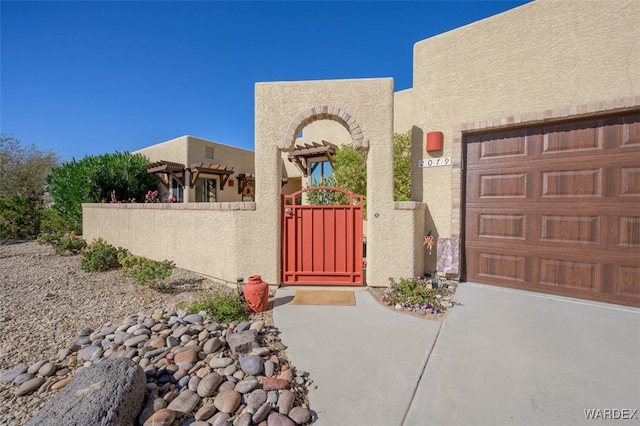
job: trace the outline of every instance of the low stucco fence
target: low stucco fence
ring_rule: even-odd
[[[265,250],[256,245],[256,202],[230,202],[226,203],[169,203],[83,204],[83,237],[89,242],[100,237],[113,246],[126,248],[134,254],[156,260],[172,260],[179,267],[197,272],[230,283],[235,283],[237,278],[263,273],[261,266],[266,261],[276,265],[278,253],[275,247]]]
[[[219,202],[215,203],[161,203],[83,204],[83,237],[89,242],[100,237],[113,246],[125,248],[136,255],[159,261],[167,259],[175,262],[176,266],[234,285],[239,277],[246,279],[252,275],[261,275],[264,281],[275,286],[280,285],[280,221],[278,210],[269,205],[262,208],[255,202]],[[427,267],[422,240],[425,232],[426,204],[418,202],[394,202],[389,209],[371,209],[367,225],[367,262],[366,285],[379,287],[386,286],[390,277],[398,278],[422,275]]]

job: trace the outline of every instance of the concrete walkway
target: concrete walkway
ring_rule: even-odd
[[[381,306],[366,291],[356,291],[356,306],[296,306],[288,304],[295,291],[290,289],[278,289],[273,318],[281,333],[290,359],[297,368],[308,371],[318,388],[309,392],[311,408],[319,413],[318,425],[513,425],[594,424],[585,418],[585,409],[613,409],[610,415],[630,415],[640,407],[640,309],[624,307],[462,282],[454,299],[462,305],[453,308],[442,323],[401,314]],[[637,424],[640,414],[636,413],[632,423]]]
[[[395,425],[400,424],[411,402],[431,348],[440,328],[440,323],[394,312],[382,306],[366,291],[355,290],[356,306],[316,306],[288,304],[294,294],[293,290],[279,289],[276,294],[274,313],[274,322],[281,332],[282,341],[288,346],[286,351],[290,360],[297,369],[308,371],[317,388],[309,391],[310,407],[319,414],[318,425],[344,426],[367,425]]]

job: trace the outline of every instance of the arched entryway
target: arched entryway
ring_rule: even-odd
[[[287,285],[364,285],[363,262],[363,206],[364,194],[357,195],[337,188],[312,186],[282,197],[281,215],[282,219],[282,284]],[[295,143],[299,136],[306,127],[317,121],[330,120],[339,124],[348,132],[353,148],[359,150],[368,150],[368,143],[358,122],[344,109],[328,105],[321,105],[301,111],[289,124],[281,148],[286,149],[289,161],[294,161],[305,178],[314,163],[328,159],[332,164],[331,157],[337,147],[322,138],[309,144]],[[329,201],[319,204],[308,203],[307,195],[317,191],[332,191],[341,192],[344,202],[336,203]]]
[[[388,275],[401,276],[401,271],[413,269],[404,265],[412,262],[415,257],[409,250],[399,250],[392,240],[398,238],[414,242],[410,216],[403,212],[398,214],[393,205],[393,172],[391,167],[393,155],[393,78],[342,80],[256,83],[255,109],[256,125],[255,129],[256,189],[256,225],[252,227],[252,239],[260,241],[268,257],[263,256],[252,260],[261,271],[264,278],[281,282],[282,254],[280,247],[282,240],[281,230],[282,212],[279,194],[299,191],[292,187],[292,173],[298,168],[288,161],[288,154],[298,143],[314,134],[322,125],[321,120],[328,120],[347,130],[339,142],[367,152],[366,166],[369,183],[366,194],[368,217],[366,225],[367,251],[367,285],[386,286]],[[398,251],[402,251],[400,261],[388,262]],[[289,177],[289,183],[282,188],[282,177]],[[271,255],[271,247],[276,248],[277,262]],[[306,127],[302,140],[298,140],[298,133]],[[398,232],[388,233],[394,227],[399,227]]]
[[[316,121],[323,120],[332,120],[342,124],[349,133],[350,133],[354,149],[365,150],[369,149],[369,140],[364,137],[361,127],[354,118],[345,110],[337,106],[325,105],[320,105],[304,110],[291,121],[288,127],[284,138],[279,147],[284,150],[289,150],[293,148],[298,134],[308,125]]]

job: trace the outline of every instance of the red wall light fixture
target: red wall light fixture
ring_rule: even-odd
[[[426,136],[426,151],[428,152],[443,151],[443,132],[439,131],[434,131],[432,132],[428,132]]]

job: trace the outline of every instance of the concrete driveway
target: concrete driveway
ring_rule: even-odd
[[[291,306],[286,302],[294,294],[293,290],[278,290],[274,319],[288,348],[287,353],[296,367],[310,372],[318,388],[309,392],[311,407],[319,413],[319,425],[555,425],[600,423],[603,419],[632,417],[632,424],[638,424],[640,404],[640,309],[553,296],[462,282],[454,298],[460,305],[452,308],[443,322],[430,321],[401,314],[380,306],[367,292],[356,292],[356,307]],[[599,420],[587,420],[585,410],[589,412]]]
[[[544,425],[593,424],[593,420],[586,420],[585,410],[632,410],[625,413],[631,416],[634,410],[640,408],[640,309],[564,298],[463,282],[456,293],[456,301],[462,304],[449,311],[405,421],[405,425]],[[639,422],[637,412],[633,424]]]

